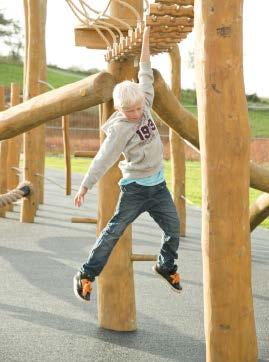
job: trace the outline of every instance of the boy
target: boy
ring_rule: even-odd
[[[77,297],[85,301],[89,301],[93,282],[103,269],[116,243],[127,227],[131,223],[142,213],[147,210],[164,232],[163,240],[157,264],[153,268],[154,272],[168,283],[174,291],[180,292],[181,288],[179,275],[174,260],[178,257],[177,252],[179,241],[179,222],[176,209],[165,183],[163,171],[163,149],[159,134],[150,112],[154,96],[153,81],[153,74],[150,64],[149,39],[149,28],[145,28],[144,33],[140,61],[140,69],[138,74],[139,84],[127,81],[118,84],[114,89],[113,94],[114,106],[116,110],[102,127],[107,136],[83,180],[79,190],[74,199],[75,205],[79,207],[84,200],[84,196],[105,173],[119,158],[122,153],[126,159],[118,164],[124,177],[119,181],[121,192],[117,207],[114,215],[97,239],[86,262],[74,277],[74,292]]]

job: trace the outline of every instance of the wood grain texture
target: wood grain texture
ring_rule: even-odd
[[[228,0],[224,2],[220,0],[195,0],[195,50],[199,132],[201,156],[202,182],[202,234],[204,313],[206,345],[206,362],[236,362],[257,361],[257,348],[251,282],[251,262],[248,201],[249,181],[250,133],[243,77],[242,24],[243,12],[241,0]]]

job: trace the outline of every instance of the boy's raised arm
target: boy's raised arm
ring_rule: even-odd
[[[149,27],[145,27],[143,34],[143,39],[141,53],[140,59],[140,63],[146,63],[150,62],[150,54],[149,41],[150,29]]]
[[[145,101],[147,106],[150,107],[152,106],[154,95],[153,80],[154,82],[153,73],[151,68],[150,59],[150,52],[149,41],[150,29],[151,28],[147,27],[144,29],[142,46],[140,60],[138,77],[140,86],[145,94]]]

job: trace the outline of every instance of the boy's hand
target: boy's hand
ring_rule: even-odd
[[[88,189],[89,188],[87,188],[83,186],[82,186],[77,193],[74,198],[74,202],[75,206],[80,207],[81,205],[84,201],[85,194],[87,193]]]

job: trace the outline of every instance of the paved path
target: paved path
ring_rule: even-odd
[[[89,194],[83,209],[75,209],[72,204],[72,197],[65,197],[63,190],[48,182],[46,186],[45,204],[40,207],[34,224],[19,224],[19,208],[15,207],[15,212],[7,214],[7,219],[0,219],[0,273],[2,277],[0,288],[0,361],[119,361],[169,361],[196,362],[205,361],[205,349],[203,325],[202,269],[200,240],[201,224],[201,214],[199,209],[194,207],[188,208],[187,237],[181,240],[180,255],[180,268],[183,278],[184,293],[178,295],[167,289],[151,271],[152,262],[136,262],[134,266],[138,331],[130,333],[119,333],[98,328],[96,300],[96,291],[91,304],[84,304],[75,298],[72,291],[72,276],[87,256],[89,247],[95,242],[95,226],[87,224],[70,224],[70,216],[96,216],[96,188]],[[253,265],[253,287],[260,361],[269,361],[269,231],[258,228],[252,235]],[[160,241],[160,231],[147,215],[142,215],[135,223],[133,228],[135,253],[157,253]],[[49,171],[47,175],[59,183],[63,183],[63,173],[59,171]],[[81,177],[73,175],[74,187],[78,185]]]

